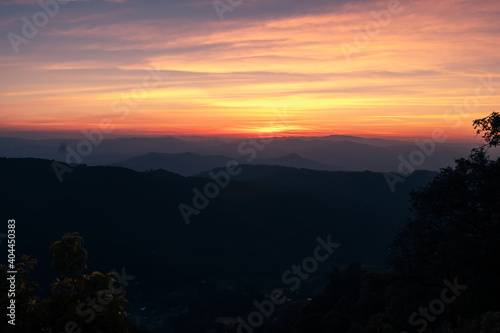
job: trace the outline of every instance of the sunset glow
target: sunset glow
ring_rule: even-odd
[[[312,136],[338,134],[389,137],[426,137],[436,128],[443,128],[452,139],[473,139],[472,120],[500,110],[500,41],[498,37],[500,6],[498,0],[464,1],[406,0],[396,6],[394,1],[345,1],[319,2],[291,1],[285,7],[278,1],[244,0],[241,5],[224,14],[224,21],[220,21],[211,1],[73,1],[60,6],[58,13],[27,42],[18,44],[18,54],[8,36],[11,32],[22,37],[23,17],[31,18],[42,9],[36,0],[11,0],[0,3],[2,45],[0,52],[0,132],[77,132],[98,127],[103,118],[110,120],[116,128],[110,135],[218,135],[247,136],[264,134]],[[381,20],[381,11],[388,13],[391,2],[395,11]],[[356,51],[346,55],[346,45],[355,46]]]

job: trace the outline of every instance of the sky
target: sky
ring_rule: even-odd
[[[449,138],[473,139],[472,121],[500,110],[500,2],[496,0],[461,1],[443,0],[328,1],[324,0],[183,0],[75,0],[71,1],[39,0],[0,0],[0,136],[28,136],[31,132],[72,136],[81,135],[81,131],[107,128],[107,136],[154,136],[171,135],[246,136],[265,135],[288,136],[355,135],[369,137],[430,137],[434,129],[442,129]]]

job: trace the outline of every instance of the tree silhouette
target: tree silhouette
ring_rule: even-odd
[[[473,125],[477,135],[483,133],[483,137],[487,143],[486,142],[485,146],[492,147],[496,146],[500,144],[500,113],[496,112],[492,112],[489,116],[479,119],[474,120]]]
[[[491,160],[486,153],[484,146],[493,147],[499,145],[500,115],[494,111],[490,116],[474,121],[474,127],[479,128],[478,133],[483,132],[487,144],[473,150],[468,158],[461,158],[456,161],[456,166],[442,169],[435,179],[426,186],[411,193],[413,216],[393,241],[395,252],[391,259],[392,265],[401,276],[428,286],[440,286],[443,280],[458,277],[470,286],[466,296],[461,297],[461,306],[452,304],[451,308],[469,316],[478,315],[489,310],[500,311],[499,303],[491,295],[500,293],[500,289],[496,281],[500,280],[500,269],[497,263],[500,252],[500,160]]]
[[[53,258],[52,266],[59,274],[55,282],[51,285],[49,298],[41,300],[36,296],[38,284],[31,280],[31,273],[34,269],[37,262],[29,256],[23,255],[17,265],[16,288],[16,325],[15,329],[3,321],[0,326],[2,332],[70,332],[74,333],[83,332],[114,332],[119,333],[130,332],[132,326],[124,307],[127,302],[123,288],[111,273],[106,274],[96,271],[91,274],[84,274],[87,267],[87,250],[83,247],[84,239],[78,232],[64,234],[61,240],[54,242],[48,250]],[[7,286],[3,286],[0,290],[0,304],[6,307],[9,301],[7,295]],[[7,266],[0,264],[0,274],[4,282],[7,275]]]

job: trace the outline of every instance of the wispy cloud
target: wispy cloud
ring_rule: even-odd
[[[296,114],[296,130],[314,133],[335,132],[342,128],[353,133],[400,131],[401,121],[406,121],[411,133],[423,133],[433,126],[446,126],[440,118],[446,107],[458,103],[474,89],[478,77],[491,73],[500,82],[500,64],[497,59],[500,46],[498,22],[500,13],[497,1],[485,0],[474,2],[445,0],[440,2],[425,0],[401,2],[403,10],[360,52],[352,55],[351,63],[347,63],[339,44],[353,42],[357,30],[374,19],[370,12],[386,9],[387,1],[263,1],[249,0],[220,23],[210,1],[187,1],[180,3],[146,0],[113,1],[91,0],[68,4],[18,55],[14,55],[7,39],[2,40],[0,50],[0,74],[10,79],[0,82],[0,108],[16,111],[16,116],[0,117],[0,124],[25,130],[38,126],[34,119],[44,119],[47,127],[79,128],[91,126],[97,117],[109,114],[111,101],[142,79],[144,69],[155,63],[171,74],[167,82],[150,94],[137,110],[120,126],[124,130],[168,133],[176,131],[215,133],[254,129],[279,105],[287,104]],[[22,26],[21,17],[32,15],[35,10],[18,10],[15,5],[36,5],[37,1],[17,0],[3,2],[0,33],[19,32]],[[500,101],[496,92],[469,117],[491,112],[491,106]],[[453,132],[457,135],[473,134],[468,128]]]

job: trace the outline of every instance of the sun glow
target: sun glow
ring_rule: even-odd
[[[347,59],[340,46],[356,41],[358,28],[374,20],[370,12],[384,9],[387,1],[371,1],[326,7],[316,12],[300,11],[290,15],[278,15],[221,22],[201,19],[194,25],[180,17],[132,21],[118,12],[104,24],[91,29],[93,16],[81,17],[75,2],[65,6],[65,14],[49,25],[15,57],[6,46],[0,53],[0,73],[9,80],[0,81],[0,131],[48,131],[59,129],[78,132],[95,127],[103,119],[111,119],[117,127],[113,134],[146,135],[190,134],[209,135],[319,135],[340,134],[392,136],[397,135],[426,136],[434,128],[444,128],[450,137],[473,137],[472,120],[490,113],[500,102],[500,89],[489,90],[474,108],[446,117],[448,109],[463,105],[465,97],[474,96],[479,80],[490,75],[494,82],[500,82],[500,64],[497,57],[500,45],[496,30],[499,14],[497,0],[482,0],[478,3],[422,0],[404,3],[402,12]],[[158,86],[145,88],[144,78],[151,73],[151,68],[158,68],[163,77]],[[289,108],[285,123],[271,123],[276,109]],[[0,26],[0,32],[7,33],[17,27],[14,17]],[[124,118],[118,108],[128,110]],[[78,2],[85,7],[92,2]],[[413,20],[416,12],[420,19]]]

